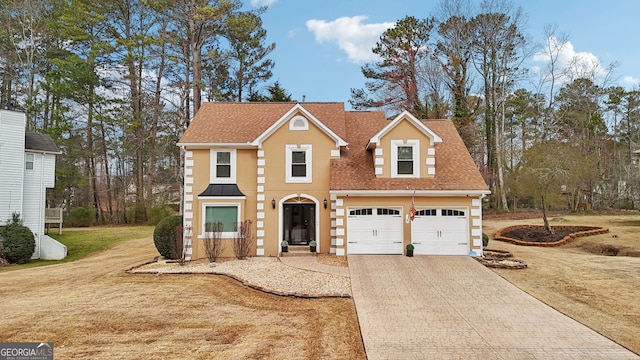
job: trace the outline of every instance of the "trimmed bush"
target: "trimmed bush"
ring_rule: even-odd
[[[10,263],[23,264],[28,262],[35,251],[35,239],[33,234],[29,228],[17,222],[14,222],[0,228],[0,237],[2,240],[2,256]]]
[[[159,222],[154,230],[153,236],[154,244],[160,255],[170,259],[177,259],[181,257],[181,252],[177,251],[177,234],[178,228],[182,226],[183,219],[181,215],[178,215],[165,218]]]
[[[95,222],[95,214],[94,210],[88,207],[79,207],[69,212],[66,223],[70,226],[73,227],[88,227],[92,226]]]
[[[482,240],[483,248],[487,248],[489,242],[489,238],[487,234],[486,233],[482,233]]]

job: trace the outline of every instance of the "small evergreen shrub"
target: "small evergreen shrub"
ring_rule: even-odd
[[[67,223],[72,227],[88,227],[92,226],[95,222],[95,214],[94,210],[88,207],[78,207],[70,212],[67,219]]]
[[[23,264],[29,261],[35,250],[35,239],[33,234],[30,229],[14,219],[14,221],[7,225],[0,228],[0,238],[2,242],[2,256],[10,263]]]
[[[177,259],[181,257],[181,251],[177,251],[178,245],[177,246],[178,239],[177,235],[178,228],[182,226],[183,219],[181,215],[176,215],[165,218],[159,222],[154,230],[153,236],[154,244],[160,255],[170,259]]]
[[[489,238],[487,234],[486,233],[482,233],[482,240],[483,248],[487,248],[489,242]]]

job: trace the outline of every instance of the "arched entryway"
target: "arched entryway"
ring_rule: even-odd
[[[280,241],[286,240],[290,246],[303,245],[307,245],[312,241],[318,241],[319,235],[318,200],[307,195],[302,194],[300,195],[293,195],[283,198],[280,204]]]

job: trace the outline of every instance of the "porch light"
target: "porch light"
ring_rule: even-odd
[[[323,201],[324,208],[326,209],[327,207],[327,201],[326,197]]]
[[[276,202],[274,198],[272,198],[271,203],[273,209],[275,209],[276,205]]]

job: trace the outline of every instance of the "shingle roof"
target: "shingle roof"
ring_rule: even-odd
[[[53,140],[50,136],[46,134],[32,133],[25,133],[25,150],[30,150],[37,151],[60,154],[60,151],[55,144]]]
[[[484,191],[489,190],[467,150],[454,125],[450,120],[423,120],[424,124],[443,140],[436,144],[436,177],[415,179],[376,178],[372,153],[366,149],[368,141],[389,123],[382,111],[344,111],[344,103],[304,103],[300,105],[350,145],[341,149],[341,158],[331,160],[330,183],[331,190],[472,190]],[[204,103],[179,142],[183,144],[197,144],[226,143],[239,144],[252,142],[294,107],[297,103]]]
[[[442,142],[436,144],[435,161],[436,172],[434,178],[379,178],[375,176],[373,157],[371,151],[366,149],[367,142],[373,135],[387,123],[383,116],[373,113],[364,113],[352,116],[347,120],[349,149],[342,152],[340,159],[331,160],[331,190],[489,190],[451,120],[422,120],[424,124],[435,133],[442,138]]]
[[[221,143],[250,143],[269,128],[272,124],[278,120],[298,103],[245,103],[214,102],[203,104],[178,143],[196,144]],[[303,107],[340,137],[344,138],[345,128],[344,116],[345,112],[343,103],[302,103]]]

